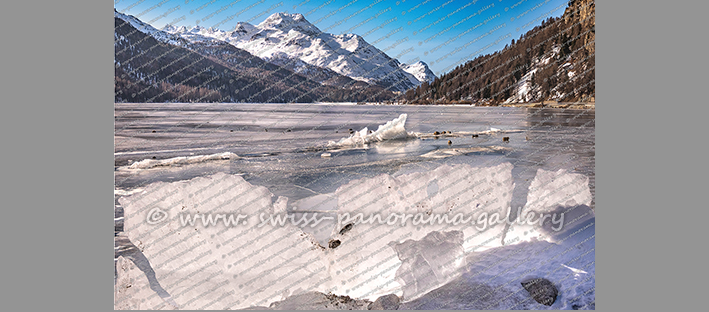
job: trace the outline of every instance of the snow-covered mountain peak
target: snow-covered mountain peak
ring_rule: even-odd
[[[245,34],[251,32],[255,31],[255,26],[245,22],[240,22],[238,23],[237,23],[234,29],[230,33],[231,36],[234,37]]]
[[[412,64],[401,64],[400,67],[405,71],[415,76],[418,81],[422,82],[432,82],[436,77],[434,73],[428,68],[427,64],[421,61],[419,61]]]
[[[274,13],[261,23],[257,25],[258,28],[263,29],[275,29],[287,32],[292,29],[299,31],[306,34],[313,35],[321,33],[321,31],[315,26],[306,20],[302,14],[296,13],[292,14],[284,13]]]

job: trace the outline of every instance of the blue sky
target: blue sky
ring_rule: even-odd
[[[367,41],[386,53],[404,63],[412,63],[420,60],[426,62],[437,76],[447,72],[478,55],[495,52],[549,17],[562,15],[566,7],[567,0],[317,0],[197,0],[115,0],[114,7],[120,12],[135,16],[159,29],[168,24],[191,27],[197,25],[228,30],[233,29],[237,22],[259,23],[275,12],[302,13],[309,21],[325,32],[336,34],[353,33],[363,36]]]

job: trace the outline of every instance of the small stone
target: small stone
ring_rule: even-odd
[[[436,131],[432,134],[437,135],[441,134],[437,131]]]
[[[353,225],[352,223],[349,223],[343,227],[339,232],[340,235],[344,234],[352,229]]]
[[[448,140],[448,145],[452,145],[452,141],[450,140]]]
[[[156,130],[152,130],[152,133],[156,133]]]
[[[369,304],[368,310],[398,310],[400,303],[400,298],[394,294],[385,295],[380,297],[374,302]]]
[[[509,137],[503,137],[503,142],[509,142]]]
[[[330,240],[328,246],[329,244],[329,248],[333,249],[338,247],[341,243],[341,241],[339,240]]]
[[[399,296],[394,294],[385,295],[380,297],[375,301],[368,305],[367,310],[395,310],[399,309],[399,305],[400,301]]]
[[[538,303],[550,306],[554,303],[558,294],[558,290],[551,281],[543,278],[534,278],[536,279],[531,279],[521,282],[521,284],[530,294]]]

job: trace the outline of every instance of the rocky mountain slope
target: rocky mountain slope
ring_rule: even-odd
[[[396,95],[382,87],[359,82],[333,73],[331,79],[336,82],[327,85],[266,61],[232,45],[218,40],[203,40],[199,42],[192,42],[179,36],[156,29],[131,16],[114,11],[115,27],[114,32],[115,102],[269,102],[378,101],[391,100]]]

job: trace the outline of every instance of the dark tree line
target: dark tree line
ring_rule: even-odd
[[[480,103],[499,104],[512,96],[520,79],[532,69],[538,70],[532,75],[533,96],[531,101],[536,101],[553,99],[566,102],[570,101],[587,100],[595,94],[595,5],[593,0],[571,1],[564,15],[557,18],[549,18],[523,35],[500,51],[478,57],[459,66],[430,83],[426,83],[405,93],[404,100],[410,103],[423,104],[448,103]],[[540,61],[547,59],[546,63]]]

